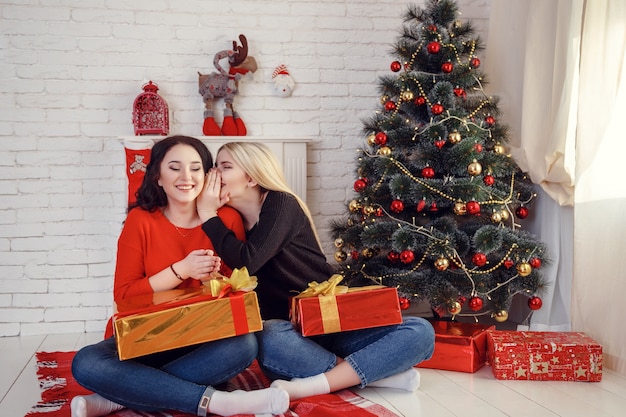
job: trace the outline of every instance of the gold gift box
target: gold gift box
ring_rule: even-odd
[[[178,289],[160,292],[145,296],[132,297],[117,305],[118,312],[114,319],[114,328],[119,359],[124,360],[145,355],[258,331],[262,329],[262,325],[257,296],[254,291],[231,293],[221,299],[212,296],[210,287],[204,286],[200,288]]]

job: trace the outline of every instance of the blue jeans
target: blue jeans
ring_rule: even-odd
[[[342,358],[352,366],[361,380],[359,387],[364,387],[369,383],[400,373],[431,357],[434,350],[434,331],[432,325],[426,320],[418,317],[406,316],[402,324],[309,337],[303,337],[288,320],[268,320],[264,322],[263,330],[257,333],[259,344],[259,364],[270,379],[286,379],[308,377],[329,371],[335,366],[337,357]]]
[[[135,410],[150,411],[176,410],[196,415],[201,398],[207,388],[227,381],[248,367],[257,356],[258,346],[254,333],[244,335],[121,361],[119,360],[115,341],[113,337],[93,345],[87,346],[78,351],[73,360],[72,367],[73,376],[80,385],[114,402]]]

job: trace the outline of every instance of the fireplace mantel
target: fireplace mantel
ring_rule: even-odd
[[[282,165],[287,182],[295,193],[306,202],[307,180],[307,143],[312,142],[311,138],[271,138],[256,136],[194,136],[201,140],[210,150],[214,158],[220,146],[225,143],[235,141],[258,142],[266,144],[276,156],[278,160]],[[125,147],[131,149],[141,149],[150,148],[155,142],[164,138],[164,136],[151,136],[124,136],[120,138]]]

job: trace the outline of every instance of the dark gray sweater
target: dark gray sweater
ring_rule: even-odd
[[[288,320],[289,298],[306,288],[308,283],[312,281],[322,282],[328,279],[334,272],[332,266],[328,263],[318,244],[308,219],[295,198],[288,193],[269,191],[261,209],[258,223],[249,231],[245,242],[238,240],[234,234],[224,226],[219,217],[213,217],[203,224],[202,228],[211,240],[216,252],[230,268],[241,268],[246,266],[250,274],[258,277],[258,285],[256,289],[259,299],[261,314],[263,319],[279,318]]]

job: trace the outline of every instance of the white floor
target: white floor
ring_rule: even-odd
[[[413,417],[485,417],[506,416],[527,417],[560,416],[577,417],[626,416],[626,378],[605,369],[602,382],[596,383],[571,382],[503,381],[495,380],[490,369],[487,365],[475,374],[425,369],[420,369],[422,385],[415,394],[402,393],[391,389],[369,388],[355,392],[385,406],[400,416]],[[40,398],[35,369],[35,351],[75,350],[86,344],[100,340],[101,333],[39,336],[6,337],[0,339],[0,417],[23,417]]]

